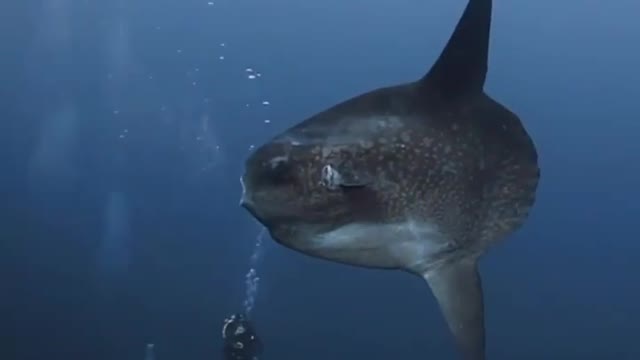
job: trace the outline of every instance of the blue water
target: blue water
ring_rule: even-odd
[[[266,237],[257,248],[261,229],[238,205],[242,164],[252,148],[287,127],[343,99],[375,87],[419,78],[437,57],[466,4],[465,0],[325,1],[283,0],[164,0],[152,1],[7,0],[0,4],[0,126],[0,356],[1,360],[62,359],[144,359],[152,342],[156,360],[220,359],[222,318],[248,306],[265,345],[264,359],[454,359],[455,348],[435,302],[423,281],[403,273],[360,269],[309,258],[281,247]],[[487,92],[519,114],[539,149],[542,174],[537,203],[526,225],[506,242],[490,251],[481,262],[486,301],[488,359],[495,360],[640,359],[640,240],[637,227],[640,210],[640,128],[638,100],[640,95],[639,3],[631,0],[605,1],[495,0]]]

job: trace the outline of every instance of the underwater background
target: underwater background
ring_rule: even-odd
[[[0,360],[63,359],[145,359],[145,344],[154,343],[156,360],[221,359],[221,328],[224,317],[248,307],[265,347],[265,359],[455,359],[455,347],[434,299],[424,281],[401,272],[361,269],[311,258],[276,245],[238,204],[243,162],[252,149],[282,130],[339,101],[375,87],[413,80],[423,75],[437,57],[466,5],[466,0],[335,0],[319,1],[297,0],[4,0],[0,5],[0,252]],[[495,0],[487,92],[519,115],[538,148],[542,176],[535,208],[522,229],[486,254],[481,262],[485,296],[488,358],[528,360],[640,359],[640,141],[640,40],[640,2],[629,0],[585,0],[555,1]]]

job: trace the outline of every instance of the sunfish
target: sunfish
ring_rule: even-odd
[[[315,115],[288,129],[254,151],[247,160],[241,181],[243,188],[241,205],[268,229],[273,239],[284,246],[314,257],[361,267],[404,270],[426,280],[436,299],[464,359],[485,360],[484,309],[482,287],[477,265],[479,257],[490,247],[521,227],[533,206],[540,175],[535,145],[516,115],[483,92],[487,69],[492,6],[492,0],[470,0],[450,39],[431,69],[417,81],[377,89],[349,99]]]

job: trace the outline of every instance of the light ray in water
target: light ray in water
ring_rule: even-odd
[[[77,139],[77,119],[75,107],[71,104],[64,104],[44,119],[40,129],[40,136],[31,157],[29,165],[29,179],[32,191],[59,192],[66,192],[73,188],[77,170],[73,157]]]
[[[145,355],[144,360],[155,360],[155,355],[154,348],[155,350],[155,345],[150,343],[146,345]]]
[[[107,49],[107,61],[109,72],[107,75],[107,91],[111,108],[114,114],[120,113],[120,111],[129,109],[123,109],[125,100],[130,96],[129,91],[129,80],[133,77],[132,74],[134,68],[128,26],[124,19],[120,16],[112,25],[107,35],[106,43]]]
[[[130,241],[129,211],[126,197],[122,192],[114,191],[109,194],[105,207],[104,220],[104,234],[101,240],[98,256],[99,270],[104,281],[111,282],[125,273],[129,265],[131,248]]]
[[[50,0],[48,1],[43,1],[37,15],[38,21],[35,22],[36,26],[35,36],[33,45],[41,51],[45,51],[50,56],[56,57],[55,61],[60,61],[60,55],[66,55],[70,52],[71,48],[72,31],[71,22],[73,0]]]

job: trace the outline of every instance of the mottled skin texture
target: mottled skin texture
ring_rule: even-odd
[[[258,149],[247,162],[245,180],[253,204],[269,204],[253,208],[254,215],[270,229],[275,240],[288,247],[307,253],[302,233],[328,232],[346,224],[357,222],[402,222],[408,218],[435,223],[451,244],[446,254],[454,253],[456,248],[464,248],[465,253],[475,252],[480,253],[490,244],[498,241],[521,225],[533,204],[539,173],[535,148],[516,115],[482,93],[465,102],[465,106],[454,109],[440,109],[423,101],[415,83],[378,90],[350,99],[295,126]],[[333,191],[320,184],[322,167],[328,163],[344,173],[354,173],[363,178],[366,186]],[[354,256],[366,256],[361,251],[356,254],[326,254],[314,252],[309,255],[352,264]],[[360,266],[404,268],[404,264],[373,264],[365,259]],[[288,158],[288,161],[270,162],[274,158]],[[425,269],[414,269],[420,274]]]
[[[403,270],[423,277],[432,291],[465,360],[485,360],[484,301],[477,260],[486,250],[522,225],[533,205],[540,175],[535,146],[516,115],[484,93],[483,88],[486,79],[492,0],[470,0],[444,51],[426,75],[418,81],[375,90],[342,102],[294,126],[257,149],[246,161],[241,204],[268,229],[275,240],[287,247],[308,255],[355,266]]]

